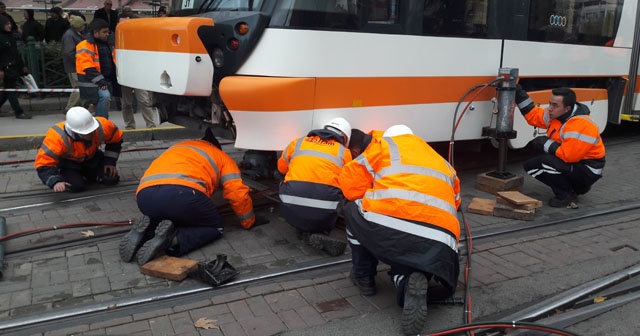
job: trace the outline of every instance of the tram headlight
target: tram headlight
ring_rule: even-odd
[[[244,22],[241,22],[236,25],[237,32],[241,35],[246,35],[249,31],[249,26],[248,24]]]
[[[233,38],[228,41],[228,45],[229,49],[230,49],[234,51],[238,49],[240,45],[240,41],[234,38]]]
[[[215,67],[219,68],[223,66],[224,66],[224,55],[223,51],[219,48],[215,48],[213,51],[213,63]]]

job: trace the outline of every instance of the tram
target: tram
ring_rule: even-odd
[[[116,33],[118,80],[125,85],[154,92],[161,119],[189,127],[212,126],[217,135],[235,139],[237,148],[274,151],[282,150],[290,141],[338,116],[346,118],[354,127],[367,131],[401,123],[410,126],[416,134],[431,142],[484,139],[483,129],[495,123],[497,89],[491,85],[502,68],[518,68],[519,82],[538,104],[547,102],[552,88],[567,85],[575,90],[579,101],[586,103],[601,131],[611,122],[637,121],[640,108],[636,83],[639,59],[638,4],[633,0],[527,0],[521,1],[473,0],[174,0],[170,10],[170,17],[129,20],[119,24]],[[508,142],[512,148],[523,148],[537,133],[516,111],[513,128],[518,135]],[[461,104],[470,106],[454,129]],[[473,95],[467,94],[477,87],[490,88]]]

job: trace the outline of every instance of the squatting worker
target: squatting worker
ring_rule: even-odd
[[[576,95],[574,91],[566,87],[553,89],[548,108],[536,107],[527,93],[518,85],[516,89],[516,102],[522,114],[530,125],[547,130],[546,136],[535,137],[532,141],[533,146],[545,154],[528,160],[523,165],[524,169],[528,174],[552,188],[555,197],[549,200],[549,206],[556,207],[578,208],[577,197],[588,192],[593,184],[602,177],[603,169],[605,165],[605,147],[601,138],[599,129],[589,116],[590,112],[587,106],[576,102]]]
[[[239,217],[241,226],[249,230],[255,223],[252,200],[249,195],[249,188],[243,183],[239,168],[233,159],[223,152],[219,143],[208,128],[205,136],[199,140],[188,140],[173,145],[151,163],[141,179],[137,192],[137,204],[144,217],[121,239],[119,250],[122,260],[129,263],[137,253],[137,263],[143,265],[161,255],[181,256],[216,240],[222,236],[224,229],[222,218],[211,198],[218,188],[223,187],[223,197],[228,200],[235,214]]]
[[[421,332],[427,317],[427,300],[428,280],[433,277],[444,286],[449,296],[455,292],[459,273],[458,250],[460,227],[457,214],[460,204],[460,182],[454,169],[420,137],[414,135],[406,125],[396,125],[387,129],[380,138],[379,132],[358,136],[359,140],[352,138],[352,151],[362,153],[343,167],[339,177],[339,185],[348,201],[343,212],[347,226],[347,236],[352,252],[351,280],[359,289],[362,295],[368,296],[376,294],[375,276],[378,259],[390,266],[389,274],[397,290],[397,303],[403,308],[402,327],[405,334],[417,334]]]
[[[329,236],[328,233],[334,228],[337,218],[339,204],[345,199],[338,185],[338,176],[342,167],[352,159],[351,155],[347,147],[351,133],[351,125],[343,118],[334,118],[321,129],[312,130],[304,137],[295,139],[286,147],[277,163],[279,172],[285,176],[278,192],[281,200],[281,212],[287,223],[297,230],[299,238],[310,244],[317,249],[323,250],[334,257],[343,254],[346,247],[346,242]]]
[[[123,133],[113,122],[101,117],[93,117],[89,111],[82,107],[72,107],[66,114],[66,121],[58,123],[49,129],[35,159],[35,167],[42,182],[57,192],[69,191],[76,192],[84,190],[88,182],[94,181],[108,185],[116,184],[119,180],[116,164],[122,147]],[[99,148],[103,143],[106,144],[104,152]]]

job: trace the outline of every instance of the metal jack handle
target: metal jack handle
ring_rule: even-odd
[[[516,137],[516,131],[513,130],[515,103],[515,92],[519,71],[515,68],[501,68],[498,76],[503,78],[497,89],[498,93],[498,113],[496,127],[495,137],[499,145],[498,169],[492,174],[496,177],[507,178],[512,175],[506,171],[507,143],[507,139],[512,139]]]

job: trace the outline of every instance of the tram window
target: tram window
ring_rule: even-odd
[[[213,11],[242,11],[255,10],[259,9],[262,4],[262,0],[215,0],[209,8]]]
[[[354,31],[363,31],[365,26],[370,24],[379,25],[393,25],[398,23],[397,13],[400,0],[297,0],[285,0],[279,2],[275,11],[270,26],[275,27],[279,26],[303,29],[320,29]]]
[[[553,0],[543,1],[539,0],[531,2],[529,21],[528,40],[537,41],[592,45],[606,45],[615,38],[619,23],[623,4],[623,0],[593,1],[567,0]]]
[[[487,23],[488,9],[488,0],[425,0],[423,14],[423,35],[466,37],[486,37],[488,29]]]

